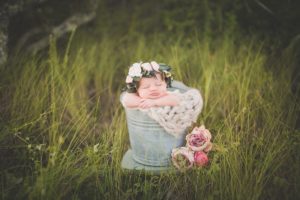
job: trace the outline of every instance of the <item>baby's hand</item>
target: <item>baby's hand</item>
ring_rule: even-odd
[[[156,106],[155,101],[156,100],[148,99],[142,99],[139,105],[139,108],[145,109]]]

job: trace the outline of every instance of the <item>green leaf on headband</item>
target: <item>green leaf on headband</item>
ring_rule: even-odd
[[[154,77],[155,75],[155,71],[150,71],[149,74],[149,76]]]
[[[135,81],[138,81],[142,78],[140,77],[134,76],[136,77],[133,77],[134,82]]]
[[[134,88],[136,86],[134,84],[130,83],[128,84],[127,85],[128,90],[130,88]]]
[[[155,75],[155,71],[151,70],[153,71],[144,71],[142,77],[147,77],[148,78],[156,76]]]
[[[162,71],[170,71],[171,69],[171,67],[163,63],[160,63],[159,66],[159,70]]]
[[[129,83],[131,84],[127,84],[127,92],[131,93],[135,93],[136,91],[136,84],[134,83]]]
[[[147,77],[151,76],[150,75],[150,71],[145,71],[145,72],[144,76]]]
[[[136,89],[134,88],[128,88],[127,91],[129,93],[135,93],[136,91]]]

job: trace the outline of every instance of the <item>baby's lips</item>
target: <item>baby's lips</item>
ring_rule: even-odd
[[[159,93],[150,93],[151,96],[159,96],[161,94]]]

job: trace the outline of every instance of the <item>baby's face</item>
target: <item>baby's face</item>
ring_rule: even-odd
[[[137,91],[139,96],[144,99],[154,99],[159,98],[163,96],[167,93],[167,86],[166,82],[161,79],[161,76],[157,75],[155,79],[155,77],[147,78],[143,77],[140,81],[139,83],[139,87]]]

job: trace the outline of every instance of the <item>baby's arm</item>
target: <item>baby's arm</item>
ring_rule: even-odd
[[[122,102],[124,106],[130,108],[134,108],[138,107],[141,102],[142,99],[135,93],[127,93],[127,91],[124,95]]]
[[[176,96],[172,94],[166,94],[165,96],[155,99],[142,99],[140,105],[139,103],[139,108],[143,108],[143,109],[157,106],[175,106],[179,104],[179,98]]]
[[[158,106],[175,106],[179,104],[179,100],[178,97],[172,94],[166,94],[165,96],[155,99],[143,99],[139,97],[136,93],[127,93],[127,91],[124,95],[122,102],[125,107],[132,108],[144,108],[142,109]]]

